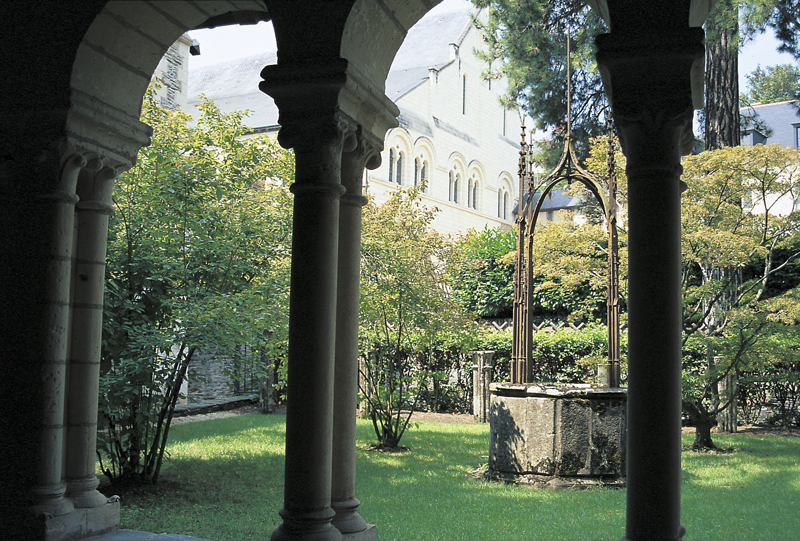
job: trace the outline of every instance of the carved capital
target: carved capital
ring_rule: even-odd
[[[680,171],[679,161],[681,154],[690,153],[692,145],[692,115],[695,103],[692,89],[699,69],[702,80],[703,44],[703,33],[701,29],[687,27],[641,36],[607,34],[599,36],[596,41],[598,47],[597,60],[619,131],[621,145],[628,159],[628,169],[634,171],[653,169]]]
[[[115,180],[118,176],[120,167],[108,165],[107,161],[96,155],[90,155],[86,165],[79,174],[76,192],[80,200],[76,206],[79,211],[92,211],[102,214],[111,215],[114,211],[112,195]]]
[[[339,94],[346,81],[345,71],[347,67],[347,61],[339,58],[340,62],[332,62],[322,66],[288,66],[274,65],[265,67],[260,74],[264,80],[258,85],[262,91],[272,96],[279,110],[279,122],[281,126],[278,136],[279,143],[286,148],[300,149],[304,147],[323,145],[327,142],[340,140],[346,128],[338,106]]]
[[[361,197],[363,172],[365,168],[374,169],[380,166],[381,162],[380,154],[383,149],[383,142],[370,133],[364,131],[362,126],[358,126],[354,134],[355,144],[353,150],[343,152],[341,178],[343,184],[347,190],[347,195],[356,196],[361,207],[367,200]]]
[[[280,144],[286,148],[296,148],[300,145],[307,144],[319,145],[321,140],[337,139],[343,129],[341,123],[362,127],[362,131],[382,141],[388,129],[398,125],[396,118],[400,111],[389,99],[343,58],[323,65],[274,65],[265,67],[260,74],[264,80],[258,85],[261,90],[273,97],[279,110],[279,122],[281,126],[278,137]]]

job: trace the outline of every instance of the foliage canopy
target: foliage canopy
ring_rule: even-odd
[[[451,300],[446,283],[445,268],[452,254],[452,242],[430,228],[436,212],[423,206],[418,188],[393,192],[384,204],[368,203],[363,212],[361,284],[361,315],[360,332],[363,359],[361,398],[366,402],[380,448],[394,448],[398,446],[413,413],[430,386],[436,387],[445,377],[449,356],[438,355],[444,343],[451,344],[456,353],[468,351],[474,324],[466,311]]]
[[[277,357],[286,341],[291,202],[286,183],[293,178],[292,157],[272,141],[258,137],[244,138],[246,132],[241,113],[222,114],[210,100],[202,103],[194,128],[188,115],[159,108],[150,93],[143,104],[142,120],[154,127],[152,144],[140,152],[137,165],[118,179],[114,198],[115,214],[109,225],[100,394],[98,454],[105,474],[114,481],[157,482],[173,412],[192,359],[199,349],[214,351],[219,358],[241,358],[241,345],[250,345],[249,351],[265,351]]]

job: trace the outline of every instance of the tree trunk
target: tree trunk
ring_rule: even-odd
[[[719,394],[722,402],[730,400],[729,406],[721,410],[717,416],[718,420],[718,428],[721,432],[732,433],[737,432],[738,418],[738,379],[735,372],[733,371],[719,381]]]
[[[683,401],[683,407],[685,412],[689,414],[691,420],[695,427],[695,440],[692,446],[692,450],[697,451],[718,449],[711,438],[711,428],[716,424],[716,420],[702,404],[702,402],[697,402]]]
[[[695,421],[696,426],[695,439],[691,449],[695,451],[710,450],[715,450],[719,448],[713,443],[711,436],[711,429],[714,423],[712,419],[707,417],[700,421]]]
[[[707,36],[705,63],[705,86],[706,90],[705,123],[706,150],[713,150],[731,146],[740,146],[739,86],[738,81],[738,2],[731,0],[719,0],[715,6],[706,26]]]

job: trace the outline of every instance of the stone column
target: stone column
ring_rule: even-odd
[[[294,198],[288,359],[288,379],[284,505],[280,512],[283,522],[272,534],[271,540],[340,540],[342,534],[330,523],[335,513],[331,508],[333,384],[336,319],[339,213],[339,200],[345,189],[340,182],[342,149],[353,150],[354,140],[345,148],[345,125],[337,107],[338,93],[345,81],[343,69],[334,62],[328,65],[297,68],[270,65],[262,71],[261,90],[273,96],[280,112],[279,142],[285,147],[294,149],[296,158],[295,182],[291,188]]]
[[[66,516],[74,510],[72,504],[65,496],[63,474],[64,403],[69,314],[70,283],[75,205],[78,199],[75,190],[79,172],[86,162],[71,146],[62,143],[58,148],[16,149],[0,161],[0,253],[4,254],[0,267],[0,327],[3,331],[0,355],[4,361],[4,371],[0,383],[0,399],[4,413],[0,433],[4,453],[2,458],[6,474],[0,477],[0,517],[15,517],[20,532],[6,532],[19,538],[34,538],[43,533],[49,518]]]
[[[686,530],[680,525],[681,339],[680,163],[681,154],[690,148],[693,109],[691,75],[703,53],[703,32],[698,28],[671,29],[668,34],[603,35],[597,38],[598,51],[597,58],[611,102],[624,153],[627,157],[628,205],[629,294],[627,504],[625,541],[679,540]]]
[[[76,508],[95,508],[106,504],[108,499],[96,490],[99,482],[95,474],[98,396],[101,351],[105,262],[109,215],[113,213],[111,195],[116,175],[115,169],[103,166],[101,159],[91,159],[80,175],[77,190],[80,200],[76,206],[76,236],[73,279],[71,335],[66,415],[67,440],[65,477],[67,484],[67,493]]]
[[[342,182],[347,191],[342,197],[340,205],[339,232],[336,353],[334,383],[333,440],[333,461],[331,506],[336,514],[332,523],[343,535],[343,539],[373,541],[376,537],[375,525],[368,525],[356,511],[360,503],[355,497],[356,448],[356,416],[358,385],[358,348],[361,223],[361,207],[367,203],[367,199],[361,195],[364,168],[374,169],[380,165],[381,140],[368,141],[359,128],[357,135],[358,145],[353,151],[344,153],[342,163]]]
[[[17,287],[28,292],[28,305],[38,317],[34,328],[26,329],[27,334],[37,340],[28,344],[27,361],[22,358],[14,359],[18,363],[30,363],[30,369],[38,372],[38,386],[25,390],[37,397],[36,408],[41,425],[29,427],[39,439],[34,448],[26,451],[36,467],[36,478],[30,488],[32,499],[30,508],[34,515],[61,516],[69,514],[74,508],[71,501],[65,497],[66,487],[62,480],[63,461],[65,380],[66,375],[72,254],[75,206],[78,200],[75,190],[79,173],[87,161],[71,147],[64,143],[57,154],[45,151],[39,158],[41,165],[47,168],[60,162],[58,181],[52,188],[29,194],[29,200],[19,202],[31,212],[28,217],[29,237],[25,241],[30,251],[26,255],[29,273],[27,283],[18,283]]]

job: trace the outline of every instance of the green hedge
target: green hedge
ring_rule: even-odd
[[[585,383],[594,381],[596,365],[579,362],[588,358],[607,358],[607,331],[604,325],[592,324],[581,329],[563,328],[556,331],[541,331],[533,334],[534,382]],[[510,329],[502,331],[483,329],[479,332],[474,350],[494,350],[494,382],[510,381],[510,364],[512,341],[512,333]],[[625,359],[627,352],[627,335],[623,333],[621,337],[621,356]]]

